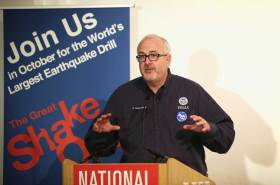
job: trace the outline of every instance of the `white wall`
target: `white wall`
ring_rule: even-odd
[[[98,4],[123,3],[136,3],[132,22],[133,32],[132,56],[135,56],[135,41],[139,41],[145,34],[154,33],[162,35],[170,41],[173,53],[173,61],[171,68],[173,73],[187,77],[201,83],[208,91],[231,116],[235,122],[236,134],[236,140],[231,150],[225,156],[207,151],[207,160],[210,177],[216,181],[218,185],[280,185],[280,157],[279,153],[280,141],[280,121],[278,104],[280,104],[280,87],[279,83],[280,77],[280,25],[279,21],[280,15],[280,1],[274,0],[257,0],[253,1],[245,0],[171,0],[156,0],[112,1],[101,0],[93,2]],[[68,0],[51,1],[37,0],[28,4],[45,5],[81,3],[77,0]],[[139,76],[136,61],[132,60],[132,69],[131,78]],[[0,5],[9,5],[13,2],[20,3],[21,1],[14,1],[8,0]],[[86,0],[83,4],[92,2],[92,0]]]
[[[232,117],[235,122],[236,138],[234,145],[228,154],[224,155],[208,152],[207,161],[211,178],[215,179],[218,185],[280,185],[280,157],[279,153],[280,141],[280,112],[278,106],[280,102],[280,87],[279,83],[280,77],[280,26],[279,20],[280,16],[280,2],[269,0],[264,1],[230,0],[219,1],[211,0],[156,0],[152,1],[146,0],[140,0],[135,2],[138,9],[137,24],[138,39],[147,33],[153,32],[163,35],[170,40],[173,52],[172,72],[195,80],[201,83]]]
[[[3,174],[3,146],[4,128],[4,124],[3,126],[4,120],[3,114],[4,102],[3,104],[4,97],[3,97],[4,95],[3,90],[2,90],[4,85],[4,81],[3,76],[4,78],[3,70],[4,72],[3,65],[3,51],[4,50],[0,49],[0,85],[1,89],[0,94],[0,184],[2,184]],[[3,42],[2,38],[3,32],[3,13],[4,12],[0,11],[0,48],[3,48]]]

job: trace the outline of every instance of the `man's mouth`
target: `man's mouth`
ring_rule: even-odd
[[[145,70],[145,72],[151,72],[155,70],[152,68],[147,68],[143,70]]]

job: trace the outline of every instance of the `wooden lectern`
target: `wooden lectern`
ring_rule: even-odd
[[[198,172],[189,167],[173,158],[169,158],[167,162],[168,163],[155,163],[154,165],[158,166],[158,177],[152,174],[153,178],[158,178],[157,180],[158,184],[159,185],[216,185],[214,181],[210,180],[208,177],[204,176]],[[87,165],[86,167],[89,167],[94,170],[94,166],[97,165],[101,165],[99,164],[94,164],[90,163],[84,164],[75,163],[74,161],[67,159],[66,158],[63,162],[63,185],[78,185],[79,183],[74,184],[74,168]],[[108,166],[108,168],[112,165],[116,167],[120,167],[123,165],[129,166],[130,165],[130,163],[120,163],[116,164],[100,164],[104,167]],[[131,164],[132,165],[139,165],[139,163],[132,163]],[[144,165],[147,164],[147,165],[151,165],[151,163],[145,163]],[[157,184],[150,184],[148,185],[157,185]],[[143,166],[143,163],[140,163],[142,166]],[[146,181],[146,183],[142,183],[144,184],[148,184]],[[106,183],[102,184],[106,185]],[[111,183],[114,184],[116,183]]]

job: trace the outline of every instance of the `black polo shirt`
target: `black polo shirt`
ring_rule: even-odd
[[[85,139],[85,143],[90,153],[99,151],[111,145],[116,145],[116,140],[119,140],[124,152],[121,162],[156,162],[159,156],[173,157],[205,175],[207,174],[207,168],[205,162],[205,154],[203,146],[205,146],[212,151],[220,153],[224,153],[228,151],[233,142],[235,134],[232,120],[201,86],[190,80],[174,75],[169,72],[166,82],[155,95],[149,88],[142,77],[137,78],[119,87],[112,95],[106,105],[104,113],[112,112],[111,123],[120,125],[120,130],[110,133],[98,133],[94,132],[90,129]],[[182,127],[186,124],[192,124],[190,116],[194,114],[200,116],[209,122],[211,127],[211,132],[207,133],[198,133],[184,130]]]

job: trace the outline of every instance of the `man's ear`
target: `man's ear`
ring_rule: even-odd
[[[166,60],[168,61],[168,66],[172,65],[171,64],[171,60],[172,58],[171,54],[169,54],[166,56]]]

